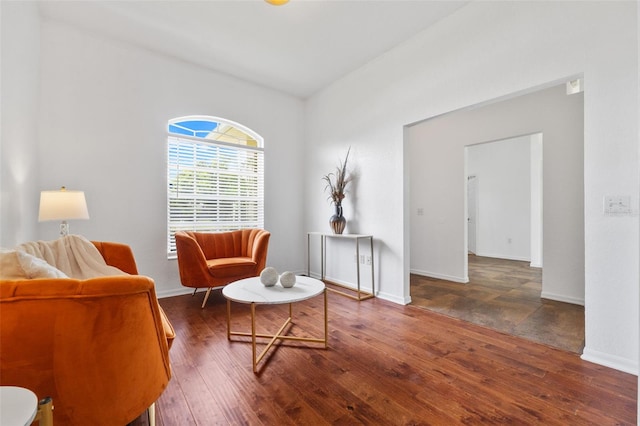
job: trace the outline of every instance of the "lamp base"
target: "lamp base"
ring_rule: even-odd
[[[60,225],[60,237],[64,237],[68,235],[69,233],[69,224],[66,222],[68,221],[62,221]]]

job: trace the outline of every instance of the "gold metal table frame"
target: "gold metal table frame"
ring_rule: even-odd
[[[232,294],[230,290],[224,291],[234,285],[249,285],[253,284],[256,291],[268,292],[270,288],[265,288],[257,277],[238,281],[227,285],[223,290],[223,294],[227,300],[227,337],[229,341],[233,341],[232,336],[250,337],[252,346],[252,364],[254,373],[258,374],[261,370],[258,366],[272,347],[277,348],[274,344],[278,341],[292,341],[316,343],[322,344],[324,349],[328,348],[328,311],[327,288],[321,281],[306,277],[297,277],[296,286],[303,285],[301,281],[306,283],[310,281],[315,282],[316,288],[307,294],[289,301],[280,299],[271,293],[266,301],[257,296],[255,301]],[[324,333],[323,337],[300,337],[287,335],[287,327],[293,323],[293,304],[319,296],[321,293],[323,297],[323,321]],[[258,333],[256,327],[256,305],[267,305],[270,304],[289,304],[288,317],[275,334]],[[249,304],[251,311],[251,332],[231,331],[231,302]],[[258,354],[257,345],[259,339],[269,339],[263,350]],[[288,289],[271,288],[284,294]],[[299,346],[299,348],[313,348],[309,346]]]
[[[311,275],[311,263],[310,259],[311,247],[311,236],[318,236],[320,241],[320,279],[324,282],[341,288],[352,293],[350,293],[329,287],[328,290],[355,300],[360,301],[375,297],[374,255],[373,240],[373,235],[351,234],[332,234],[320,232],[307,232],[307,276]],[[356,271],[356,288],[352,287],[332,281],[326,280],[327,238],[345,239],[355,241]],[[361,290],[360,274],[360,240],[369,240],[370,258],[371,292]]]

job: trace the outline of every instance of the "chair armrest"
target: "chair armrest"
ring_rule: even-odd
[[[176,336],[175,330],[174,329],[165,312],[162,307],[158,304],[163,330],[167,341],[168,349],[171,349],[172,344]]]
[[[129,245],[112,242],[103,242],[91,241],[102,255],[108,265],[113,266],[131,275],[138,275],[137,265],[132,250]],[[176,335],[173,327],[162,308],[158,305],[163,328],[169,349],[170,349]]]
[[[86,280],[54,278],[23,280],[0,280],[0,308],[2,315],[0,326],[0,345],[2,349],[2,361],[0,367],[2,382],[31,389],[38,395],[52,397],[56,407],[55,412],[56,424],[96,425],[105,423],[105,412],[111,424],[126,424],[141,413],[160,396],[171,378],[171,371],[167,335],[160,308],[157,301],[154,282],[150,278],[137,275],[121,275],[91,278]]]
[[[175,237],[179,270],[181,282],[184,286],[193,287],[202,287],[207,285],[209,274],[207,263],[204,253],[195,239],[186,233],[182,232],[176,232]]]
[[[252,255],[252,259],[257,265],[256,269],[258,274],[265,268],[268,250],[270,235],[268,231],[262,230],[256,237],[253,246]]]
[[[91,241],[101,254],[108,265],[113,266],[131,275],[138,275],[137,265],[132,250],[129,245],[112,242],[103,242]]]

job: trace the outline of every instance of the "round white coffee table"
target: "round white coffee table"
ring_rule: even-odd
[[[271,287],[265,287],[261,282],[259,277],[254,277],[241,280],[228,284],[223,288],[222,293],[227,300],[227,336],[230,341],[232,336],[250,336],[252,345],[253,369],[254,373],[258,373],[258,364],[277,340],[288,340],[305,342],[322,343],[327,349],[327,332],[328,328],[327,319],[327,296],[325,284],[321,281],[308,277],[296,276],[296,284],[291,288],[283,288],[279,283]],[[283,333],[285,329],[292,321],[292,304],[319,296],[322,293],[324,297],[324,336],[320,338],[313,338],[289,336]],[[275,334],[264,334],[256,333],[256,306],[265,304],[289,304],[289,316],[283,324]],[[231,331],[231,302],[251,304],[251,332],[243,332]],[[256,349],[256,338],[267,338],[271,340],[258,356]]]

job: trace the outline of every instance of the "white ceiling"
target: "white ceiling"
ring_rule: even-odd
[[[465,1],[401,0],[292,0],[284,6],[271,6],[261,0],[220,0],[198,1],[179,0],[167,1],[42,1],[40,5],[43,16],[72,24],[94,32],[188,61],[299,97],[305,98],[425,29],[469,2]]]

